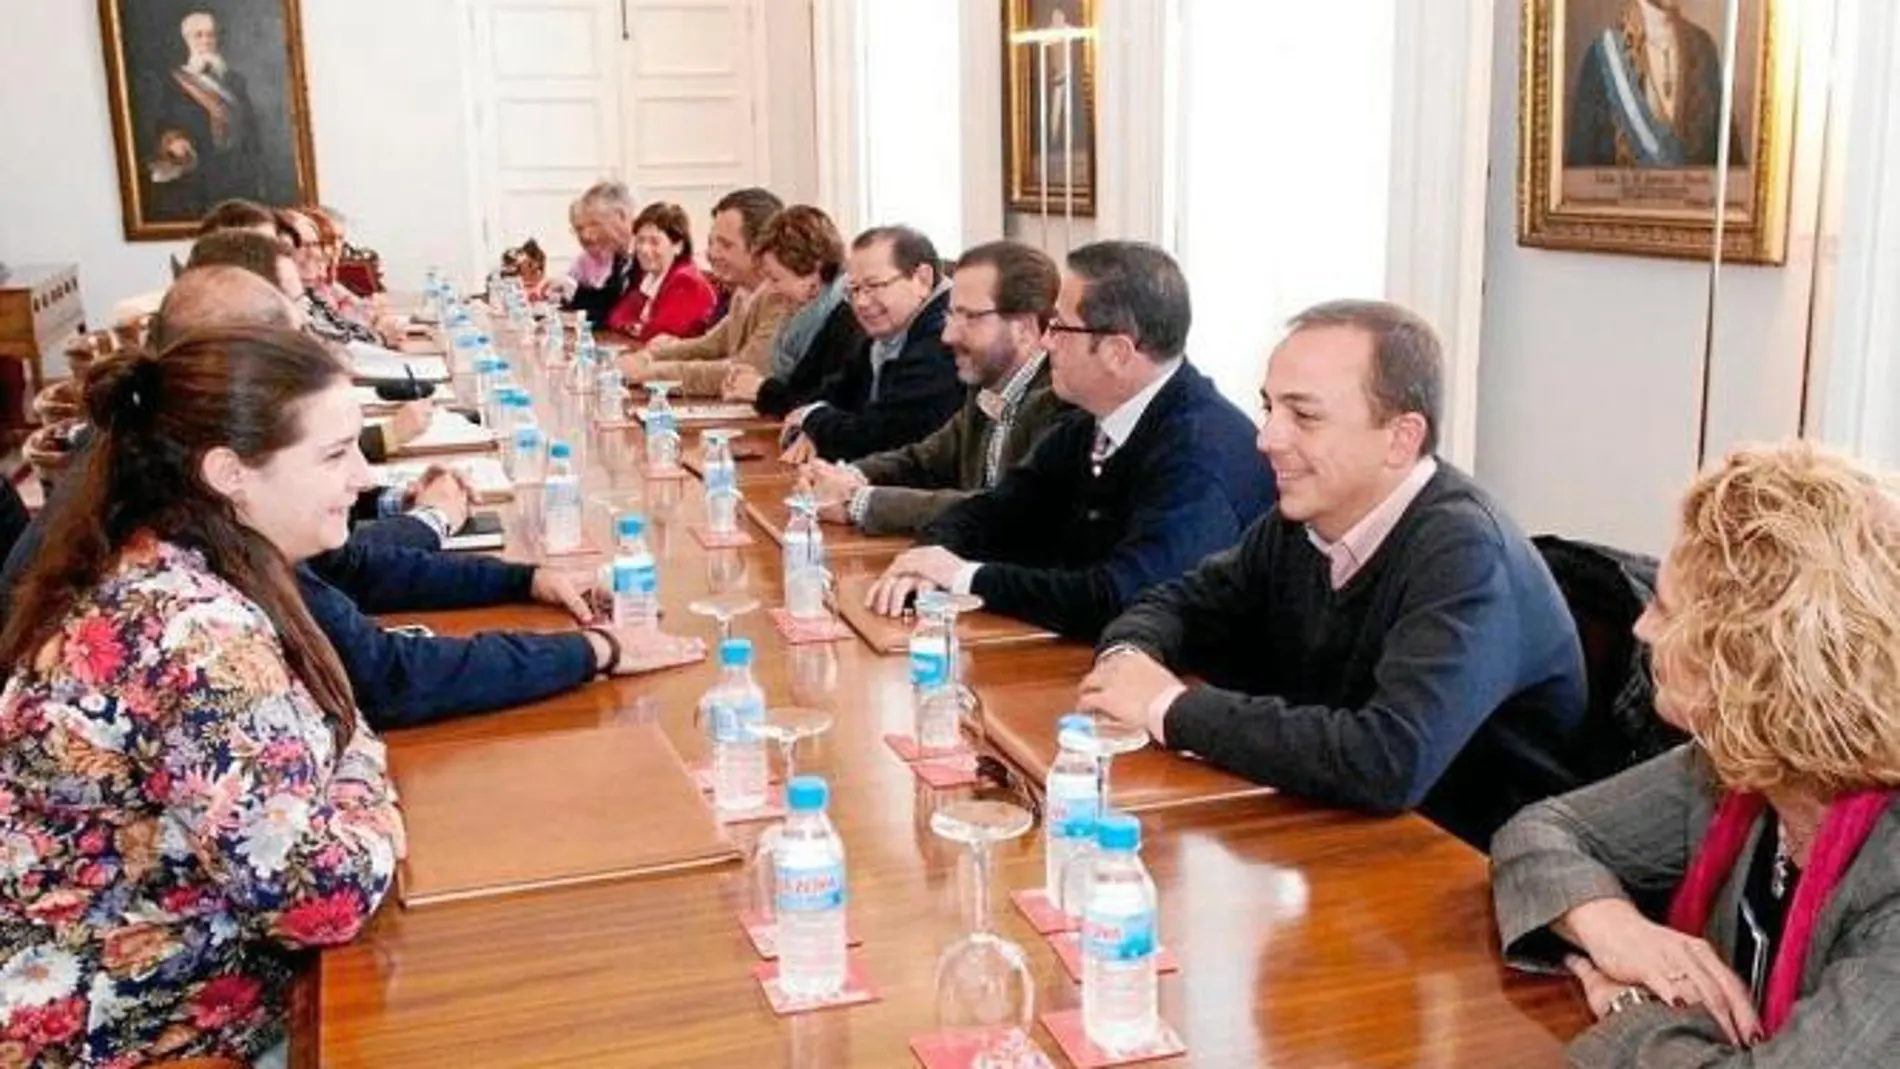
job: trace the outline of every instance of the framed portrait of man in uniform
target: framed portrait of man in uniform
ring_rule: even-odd
[[[299,0],[98,0],[126,239],[130,241],[179,239],[194,234],[198,218],[220,201],[239,197],[277,206],[318,201],[303,62]]]
[[[1723,260],[1777,265],[1785,260],[1793,94],[1785,22],[1789,0],[1739,0],[1731,100],[1725,131],[1722,107],[1727,0],[1524,0],[1520,93],[1518,241],[1527,246],[1707,259],[1713,252],[1718,156],[1727,141]]]

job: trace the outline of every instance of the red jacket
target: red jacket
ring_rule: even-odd
[[[669,270],[651,300],[636,286],[631,286],[609,312],[605,324],[609,330],[630,335],[638,345],[662,334],[683,338],[697,337],[707,329],[717,298],[714,288],[689,259],[680,258]]]

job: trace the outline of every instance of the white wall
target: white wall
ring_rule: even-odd
[[[1530,532],[1552,531],[1658,553],[1667,547],[1679,494],[1695,471],[1699,365],[1709,270],[1704,263],[1526,249],[1516,244],[1515,218],[1520,1],[1497,0],[1495,67],[1476,472]],[[1739,441],[1785,437],[1797,433],[1811,284],[1826,63],[1805,63],[1791,200],[1790,253],[1785,267],[1725,266],[1716,326],[1710,398],[1712,460]],[[1803,5],[1810,45],[1826,43],[1824,4]]]
[[[426,263],[465,263],[473,246],[470,229],[455,0],[322,0],[302,5],[319,194],[351,218],[353,237],[381,252],[393,280],[418,277]],[[0,258],[12,262],[77,260],[90,318],[100,322],[115,300],[165,284],[169,255],[184,255],[184,243],[124,241],[96,5],[85,0],[53,0],[12,6],[0,42],[0,70],[8,71],[8,89],[0,97],[0,142],[16,147],[0,156]]]
[[[311,0],[301,5],[320,199],[350,217],[352,238],[380,252],[392,286],[414,286],[431,263],[464,270],[477,256],[459,26],[461,0]],[[0,262],[77,262],[90,318],[100,322],[116,300],[166,284],[168,257],[187,250],[182,242],[124,242],[96,5],[90,0],[38,0],[9,5],[0,39],[0,70],[8,73],[0,100],[0,194]],[[770,0],[767,9],[772,184],[789,200],[814,198],[818,189],[812,127],[809,7],[789,0]]]

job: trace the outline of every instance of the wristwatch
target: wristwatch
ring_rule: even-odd
[[[1639,1004],[1654,1001],[1656,996],[1646,988],[1641,986],[1631,986],[1621,989],[1610,1001],[1605,1012],[1606,1017],[1614,1015]]]

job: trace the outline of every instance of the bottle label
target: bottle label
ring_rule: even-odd
[[[820,866],[790,866],[781,864],[776,867],[776,909],[781,912],[816,913],[842,908],[846,899],[844,866],[836,861]]]
[[[765,721],[765,712],[761,703],[750,698],[734,700],[715,700],[709,704],[714,737],[718,743],[727,744],[758,743],[763,741],[749,729]]]
[[[617,594],[653,594],[657,588],[657,569],[650,559],[616,560],[613,570],[613,591]]]
[[[949,678],[948,654],[942,648],[918,647],[913,645],[910,650],[910,666],[913,685],[920,688],[931,688],[945,685]]]
[[[1135,962],[1146,958],[1155,953],[1155,915],[1151,910],[1130,914],[1113,914],[1085,911],[1082,934],[1083,951],[1087,956],[1100,960],[1119,962]]]
[[[1098,817],[1099,795],[1092,786],[1086,793],[1058,788],[1053,781],[1047,796],[1046,823],[1052,838],[1067,839],[1092,837]]]

